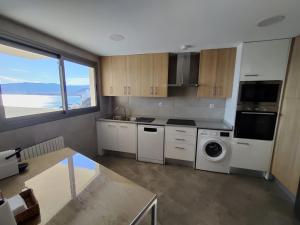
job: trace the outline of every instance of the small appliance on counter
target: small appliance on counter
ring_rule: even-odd
[[[25,189],[20,193],[8,199],[3,198],[3,196],[1,192],[0,201],[0,214],[1,222],[0,224],[2,225],[2,220],[4,220],[3,224],[8,225],[14,225],[19,224],[36,217],[40,214],[40,210],[39,205],[33,193],[32,189]]]
[[[19,163],[20,156],[20,152],[23,150],[20,148],[18,148],[14,150],[9,150],[1,152],[0,153],[0,179],[4,179],[4,178],[12,176],[18,174],[22,172],[27,168],[28,164],[26,163]]]

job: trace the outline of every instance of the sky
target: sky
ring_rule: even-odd
[[[58,59],[53,58],[49,57],[34,58],[28,58],[20,56],[16,56],[5,53],[0,52],[0,84],[13,83],[33,82],[34,83],[55,83],[59,84],[59,68]],[[89,85],[89,67],[78,64],[72,63],[74,62],[65,61],[66,85]]]

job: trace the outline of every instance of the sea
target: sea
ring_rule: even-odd
[[[3,105],[9,107],[15,107],[36,108],[40,108],[57,109],[61,109],[62,107],[62,100],[61,96],[53,95],[27,95],[21,94],[23,95],[15,94],[2,94],[2,97]],[[77,105],[81,105],[82,101],[81,97],[79,96],[68,96],[68,105],[71,106]]]

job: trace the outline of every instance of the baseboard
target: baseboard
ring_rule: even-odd
[[[136,154],[132,153],[119,152],[117,151],[104,150],[104,154],[102,155],[109,155],[121,157],[128,158],[136,159]]]
[[[165,158],[165,164],[169,164],[174,165],[182,166],[194,168],[194,162],[182,160],[178,160],[174,159]]]
[[[288,198],[289,199],[294,203],[292,204],[294,204],[296,200],[296,196],[287,189],[278,179],[274,178],[274,181],[276,184]]]

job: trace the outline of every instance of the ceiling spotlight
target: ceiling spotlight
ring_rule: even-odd
[[[264,19],[257,23],[257,26],[260,27],[265,27],[273,25],[279,23],[285,19],[285,16],[283,15],[278,15]]]
[[[193,47],[192,45],[183,45],[179,48],[182,50],[187,50]]]
[[[121,41],[125,39],[125,37],[123,35],[119,34],[112,34],[111,36],[110,34],[110,39],[114,41]]]

